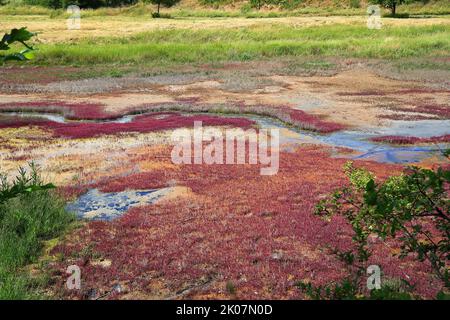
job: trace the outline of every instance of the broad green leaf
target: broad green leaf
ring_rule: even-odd
[[[27,49],[24,50],[19,53],[22,54],[25,59],[30,60],[34,59],[34,54],[33,50]]]
[[[13,28],[8,36],[8,34],[7,33],[6,37],[6,41],[9,45],[10,44],[14,42],[24,42],[30,40],[36,34],[26,30],[26,27],[23,27],[19,29]]]

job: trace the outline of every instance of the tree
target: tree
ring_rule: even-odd
[[[160,17],[160,7],[161,5],[168,8],[173,6],[180,2],[182,0],[149,0],[150,3],[157,5],[157,12],[155,16],[156,17]]]
[[[391,10],[392,17],[396,15],[396,10],[397,6],[406,2],[406,0],[373,0],[372,2],[380,5]]]

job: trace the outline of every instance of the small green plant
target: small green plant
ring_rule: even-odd
[[[3,55],[0,54],[0,65],[8,61],[12,60],[21,61],[30,60],[34,58],[34,48],[27,44],[26,42],[32,38],[36,34],[28,31],[26,28],[27,27],[23,27],[19,29],[14,28],[10,32],[5,34],[0,42],[0,51],[7,51],[11,49],[11,44],[18,43],[22,44],[26,48],[19,52]]]
[[[235,295],[236,293],[236,288],[233,282],[231,281],[227,281],[226,286],[226,291],[231,295]]]
[[[302,282],[297,283],[298,288],[307,295],[310,299],[317,300],[354,300],[358,298],[359,287],[357,283],[355,283],[355,279],[345,278],[339,283],[332,284],[324,286],[314,286],[310,283]]]
[[[43,184],[39,177],[35,164],[33,162],[29,164],[32,173],[28,175],[24,168],[19,168],[19,174],[13,182],[9,184],[6,174],[0,174],[0,205],[9,200],[21,195],[34,192],[56,188],[53,184]]]

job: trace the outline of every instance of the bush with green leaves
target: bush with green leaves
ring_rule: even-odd
[[[53,191],[54,185],[43,183],[35,165],[31,163],[28,171],[20,167],[18,176],[10,183],[5,174],[0,174],[0,299],[13,299],[36,298],[35,290],[37,285],[34,279],[30,277],[22,269],[24,265],[34,262],[41,252],[43,241],[59,236],[62,232],[73,219],[72,215],[65,211],[65,201]]]
[[[34,48],[26,43],[28,41],[36,34],[28,31],[26,27],[23,27],[19,29],[14,28],[8,33],[4,34],[0,42],[0,51],[7,51],[11,50],[11,46],[18,43],[25,47],[23,50],[14,53],[0,54],[0,65],[12,60],[21,61],[29,60],[34,58]]]
[[[427,261],[431,266],[434,273],[442,282],[445,289],[438,297],[446,296],[450,287],[449,275],[450,265],[450,171],[441,167],[435,170],[413,167],[408,167],[402,175],[391,177],[382,182],[377,182],[373,174],[363,168],[355,168],[350,161],[345,167],[345,171],[350,181],[349,185],[336,191],[328,198],[321,201],[316,208],[316,214],[325,219],[329,219],[334,215],[341,215],[348,221],[353,231],[353,240],[356,245],[356,250],[347,252],[334,251],[337,255],[351,267],[349,274],[341,283],[330,286],[320,287],[315,287],[309,283],[299,283],[300,289],[312,298],[349,299],[360,297],[366,298],[362,284],[368,261],[372,253],[368,241],[369,235],[374,235],[384,240],[391,239],[400,240],[401,248],[400,258],[412,255],[419,261]],[[372,291],[369,298],[395,297],[404,299],[411,297],[409,284],[405,283],[406,290],[390,287],[385,287],[380,291]]]

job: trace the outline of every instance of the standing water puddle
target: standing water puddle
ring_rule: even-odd
[[[152,204],[166,194],[171,188],[163,188],[165,189],[143,190],[138,190],[108,193],[103,193],[96,189],[91,189],[73,202],[68,204],[66,208],[68,211],[73,212],[80,218],[92,220],[103,220],[110,221],[120,216],[133,207],[148,204]]]
[[[372,142],[370,138],[389,135],[404,136],[427,137],[437,136],[450,134],[450,120],[403,121],[392,121],[391,127],[369,128],[363,131],[351,130],[340,131],[329,134],[323,134],[287,127],[279,121],[257,116],[248,117],[258,123],[261,128],[280,128],[280,145],[287,151],[291,150],[299,145],[307,143],[314,144],[323,144],[335,147],[339,147],[352,149],[358,153],[353,159],[364,159],[387,163],[412,163],[419,162],[430,157],[443,157],[440,151],[449,147],[450,143],[439,143],[417,146],[413,145],[409,146],[392,145]]]

